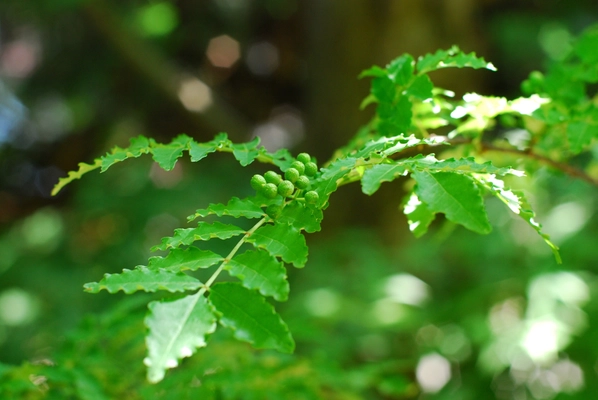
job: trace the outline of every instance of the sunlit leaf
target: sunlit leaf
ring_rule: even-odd
[[[414,171],[411,176],[417,181],[415,192],[421,201],[425,203],[431,211],[444,213],[450,221],[460,224],[473,231],[484,234],[489,233],[491,229],[479,189],[472,179],[465,175],[447,172],[432,173],[425,171]]]
[[[212,307],[201,294],[194,294],[172,301],[154,301],[149,304],[149,312],[144,322],[149,331],[146,340],[148,355],[144,362],[148,368],[148,381],[155,383],[163,379],[166,369],[177,367],[179,359],[191,356],[197,348],[206,346],[206,336],[216,330],[216,318]]]
[[[294,342],[286,325],[275,311],[271,304],[267,303],[265,299],[254,290],[250,290],[235,282],[215,283],[210,290],[209,300],[220,315],[219,321],[223,325],[233,330],[235,338],[251,343],[255,348],[270,348],[290,354],[294,349]]]
[[[551,249],[558,264],[562,263],[558,247],[551,241],[549,235],[542,232],[542,226],[534,220],[535,215],[524,193],[520,191],[514,191],[506,187],[503,181],[498,179],[493,175],[474,175],[473,178],[492,194],[508,206],[514,213],[518,215],[537,232]]]
[[[439,50],[433,54],[427,54],[419,58],[417,62],[417,70],[418,74],[426,73],[438,69],[450,67],[458,67],[456,68],[470,67],[476,69],[482,68],[492,70],[497,70],[492,64],[487,62],[481,57],[477,57],[474,52],[467,54],[461,51],[456,45],[447,50]]]
[[[408,199],[403,208],[404,213],[407,218],[410,231],[414,234],[415,237],[420,237],[427,232],[429,225],[435,218],[435,213],[429,209],[426,203],[421,202],[415,193],[411,193],[408,197]]]

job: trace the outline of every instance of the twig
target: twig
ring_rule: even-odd
[[[554,160],[542,155],[536,154],[530,151],[524,151],[513,148],[506,148],[498,147],[488,143],[482,143],[482,152],[491,151],[514,154],[533,159],[559,170],[572,177],[577,178],[598,187],[598,180],[591,177],[582,170],[565,163]]]

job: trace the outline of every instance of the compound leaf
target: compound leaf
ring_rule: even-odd
[[[217,254],[209,250],[203,250],[193,246],[191,246],[185,249],[172,249],[166,257],[160,257],[158,256],[150,258],[148,267],[152,269],[163,269],[172,272],[178,272],[186,270],[194,271],[198,269],[208,268],[211,266],[224,260],[224,258]]]
[[[251,343],[255,348],[271,348],[286,353],[291,353],[294,349],[295,344],[287,326],[274,309],[265,299],[254,290],[250,290],[235,282],[215,283],[210,290],[209,300],[220,315],[219,320],[221,324],[233,330],[235,338]]]
[[[144,266],[139,266],[132,270],[124,269],[122,273],[118,274],[105,274],[103,279],[98,283],[88,283],[84,285],[85,292],[96,293],[103,289],[111,293],[115,293],[121,290],[127,294],[130,294],[140,290],[148,292],[154,292],[158,290],[165,290],[170,292],[174,292],[198,289],[201,285],[200,281],[190,276],[180,272],[177,273],[162,269],[150,269]]]
[[[215,222],[212,224],[202,221],[200,221],[197,228],[179,228],[174,230],[174,235],[171,237],[166,237],[162,239],[162,243],[153,247],[151,251],[162,250],[166,250],[170,248],[176,248],[185,245],[189,245],[195,241],[201,240],[205,241],[214,238],[222,239],[223,240],[245,233],[245,230],[230,224],[224,224],[220,222]]]
[[[478,188],[474,181],[466,175],[448,172],[440,172],[416,171],[411,174],[417,183],[415,191],[419,199],[425,203],[431,211],[444,213],[450,221],[460,224],[473,231],[484,234],[489,233],[491,229],[484,206],[482,197]]]
[[[190,295],[174,301],[154,301],[149,304],[149,312],[145,319],[145,324],[149,331],[146,340],[148,355],[143,361],[148,368],[147,377],[150,382],[155,383],[163,379],[166,369],[177,367],[179,359],[191,356],[197,348],[206,346],[206,335],[213,333],[216,328],[216,318],[212,307],[204,296],[199,294]]]
[[[248,237],[246,241],[254,244],[256,247],[266,249],[272,256],[281,257],[286,263],[292,263],[295,267],[300,268],[304,266],[307,261],[308,250],[304,236],[297,230],[291,226],[286,224],[269,224],[261,227]]]
[[[269,254],[264,250],[259,249],[257,250],[250,250],[236,256],[231,260],[227,262],[225,267],[231,275],[240,279],[243,286],[249,289],[257,289],[263,296],[271,296],[280,301],[285,301],[288,297],[289,289],[289,285],[286,279],[286,270],[283,264]]]

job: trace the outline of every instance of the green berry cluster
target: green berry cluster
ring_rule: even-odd
[[[304,196],[305,202],[309,204],[317,204],[319,196],[317,192],[309,190],[311,183],[310,178],[315,176],[318,171],[318,167],[316,163],[312,161],[311,156],[306,153],[300,153],[290,166],[284,173],[284,177],[274,171],[267,171],[264,175],[256,174],[251,179],[251,186],[259,194],[269,199],[274,199],[278,196],[284,198],[288,198],[300,193],[297,191],[305,191]]]

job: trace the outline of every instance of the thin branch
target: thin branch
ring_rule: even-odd
[[[517,155],[533,159],[559,170],[570,176],[584,181],[598,187],[598,180],[593,178],[582,170],[565,163],[553,160],[545,156],[539,155],[529,151],[524,151],[513,148],[506,148],[498,147],[488,143],[482,143],[482,152],[489,151],[508,153]]]

